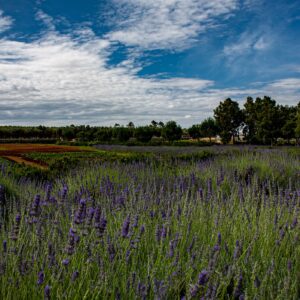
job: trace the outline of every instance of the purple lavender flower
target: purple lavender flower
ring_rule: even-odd
[[[13,228],[12,237],[11,235],[12,240],[16,241],[18,238],[20,226],[21,220],[21,215],[18,213],[15,218],[15,224]]]
[[[208,271],[204,269],[205,270],[202,270],[198,277],[198,285],[203,286],[208,282],[208,279],[209,275]]]
[[[102,237],[105,231],[107,225],[107,221],[105,217],[106,216],[101,216],[101,217],[99,221],[100,222],[95,223],[95,228],[96,228],[98,232],[98,236],[101,237]]]
[[[7,242],[5,239],[3,242],[3,252],[6,253],[7,251]]]
[[[132,225],[135,229],[138,225],[139,217],[137,214],[134,218],[134,221]]]
[[[241,295],[243,298],[243,277],[244,276],[240,275],[235,289],[234,292],[234,298],[236,299],[240,299]]]
[[[142,225],[140,228],[140,234],[142,235],[145,231],[145,225]]]
[[[129,237],[128,236],[129,232],[130,220],[130,216],[128,215],[125,220],[122,227],[122,233],[121,233],[123,238]]]
[[[38,273],[38,277],[37,284],[39,285],[43,284],[45,276],[44,275],[43,271],[41,271]]]
[[[159,225],[157,225],[156,228],[155,234],[156,240],[159,244],[161,237],[161,230]]]
[[[62,263],[64,266],[68,266],[70,262],[70,260],[68,259],[64,259],[63,258]]]
[[[15,220],[18,225],[20,224],[21,219],[21,215],[18,213],[16,216]]]
[[[79,205],[78,211],[75,214],[75,220],[74,220],[76,224],[80,224],[83,223],[84,220],[86,215],[86,201],[85,199],[81,199]]]
[[[51,290],[49,285],[46,285],[44,291],[45,300],[46,298],[47,300],[50,299],[50,290]]]
[[[35,217],[38,216],[38,215],[40,211],[40,202],[41,198],[40,195],[37,194],[34,199],[34,201],[32,205],[31,212],[30,210],[30,215]]]
[[[116,253],[116,251],[114,246],[109,240],[108,245],[108,250],[110,262],[112,262],[114,260]]]
[[[190,290],[191,297],[196,297],[199,291],[199,286],[197,285],[193,285]]]
[[[174,255],[175,245],[175,241],[173,240],[171,240],[169,244],[169,255],[168,253],[169,257],[173,257]]]
[[[73,272],[71,278],[72,281],[74,282],[79,276],[79,270],[78,272],[77,270]]]
[[[297,218],[296,216],[293,220],[292,224],[291,225],[291,229],[293,229],[297,226],[298,222]]]
[[[49,201],[50,199],[51,194],[52,190],[52,184],[50,183],[49,182],[46,186],[46,190],[45,201]]]
[[[167,234],[167,229],[165,225],[163,225],[161,232],[161,239],[164,240],[166,238]]]
[[[221,238],[221,234],[219,231],[217,241],[218,246],[219,245],[221,245],[222,237]]]
[[[241,249],[240,248],[240,244],[239,240],[236,240],[236,246],[234,252],[234,256],[233,254],[234,259],[237,259],[239,257]]]
[[[69,233],[69,237],[68,244],[66,248],[66,253],[70,255],[74,253],[75,245],[77,238],[76,231],[74,229],[70,228]]]

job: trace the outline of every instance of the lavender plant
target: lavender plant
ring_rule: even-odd
[[[10,176],[7,165],[0,168],[1,202],[6,203],[5,218],[0,215],[0,299],[219,299],[298,299],[300,295],[300,236],[299,232],[300,196],[300,155],[286,149],[218,148],[212,157],[203,160],[196,156],[190,160],[165,156],[162,160],[152,157],[143,161],[130,162],[110,161],[89,161],[64,176],[47,183],[31,181],[25,178],[16,180]]]

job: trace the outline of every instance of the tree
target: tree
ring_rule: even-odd
[[[128,128],[134,128],[135,126],[133,122],[131,120],[127,125]]]
[[[181,138],[182,134],[182,128],[174,121],[170,121],[166,123],[162,130],[162,136],[166,139],[170,141],[173,141],[178,140]]]
[[[257,117],[256,110],[256,106],[254,101],[252,97],[247,97],[246,103],[244,105],[244,110],[245,126],[243,132],[245,136],[246,141],[250,143],[255,142],[256,133],[256,129],[255,125]]]
[[[146,143],[149,142],[154,134],[153,128],[152,128],[149,126],[141,126],[136,128],[134,134],[135,137],[138,141]]]
[[[279,108],[276,104],[276,101],[265,95],[264,98],[256,98],[255,104],[256,114],[256,135],[258,140],[265,144],[272,144],[275,139],[280,136],[280,131],[282,123],[281,121]]]
[[[220,130],[220,132],[219,133],[223,143],[228,143],[231,139],[233,137],[238,133],[238,128],[242,122],[243,120],[243,114],[239,107],[239,104],[229,98],[227,98],[224,102],[220,102],[219,106],[214,110],[214,115],[216,122],[217,125]]]
[[[296,126],[295,131],[295,135],[297,139],[299,145],[300,135],[300,101],[298,104],[297,113]]]
[[[188,132],[190,136],[194,139],[199,139],[201,137],[200,126],[199,124],[194,124],[196,125],[192,125],[189,129],[188,127]]]
[[[153,121],[152,119],[151,124],[150,126],[157,127],[158,123],[154,120]]]
[[[279,112],[281,121],[281,125],[280,132],[281,136],[289,141],[290,139],[295,138],[295,133],[297,117],[297,107],[290,106],[280,106],[279,108]]]
[[[215,120],[212,118],[206,118],[200,125],[200,132],[201,136],[205,137],[209,137],[209,140],[211,144],[211,139],[212,137],[217,135],[218,131],[218,127]]]
[[[129,140],[132,136],[132,132],[131,129],[123,127],[114,127],[113,135],[117,140],[121,142],[125,142]]]

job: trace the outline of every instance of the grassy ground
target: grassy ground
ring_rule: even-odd
[[[0,238],[2,245],[0,260],[0,299],[58,299],[183,299],[300,299],[300,247],[299,224],[300,198],[300,153],[298,148],[280,148],[276,149],[239,147],[219,147],[187,152],[176,148],[154,153],[145,149],[141,153],[113,150],[106,152],[102,150],[96,154],[67,154],[81,162],[64,169],[64,173],[56,174],[49,183],[11,175],[14,170],[9,162],[2,162],[0,176],[2,207]],[[38,154],[40,160],[56,161],[66,154]]]

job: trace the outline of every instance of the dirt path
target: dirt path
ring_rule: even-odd
[[[35,161],[30,159],[18,156],[2,156],[2,157],[14,162],[21,164],[24,163],[26,165],[37,168],[45,170],[48,169],[48,165],[44,163]]]

